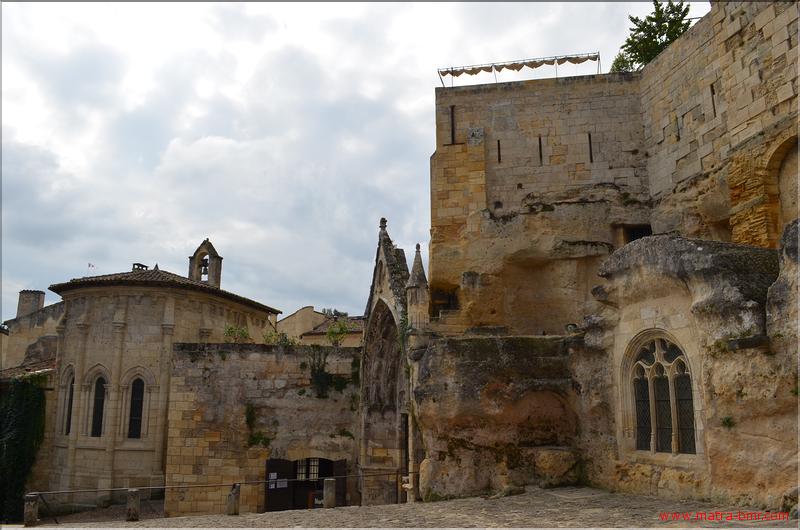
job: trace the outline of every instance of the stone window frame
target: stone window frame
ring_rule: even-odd
[[[76,391],[75,370],[72,364],[68,364],[62,371],[59,381],[58,394],[57,431],[57,435],[62,438],[69,438],[69,433],[66,432],[68,418],[70,421],[70,433],[75,429],[75,414],[70,414],[69,407],[69,401],[70,383],[72,386],[72,399],[73,409],[77,398]]]
[[[156,379],[148,369],[142,366],[137,366],[128,370],[122,377],[120,387],[120,420],[117,433],[123,443],[133,443],[144,442],[150,439],[151,432],[149,426],[151,415],[155,413],[151,410],[155,402],[152,398],[153,394],[158,394],[159,388]],[[144,391],[140,434],[140,438],[128,438],[129,431],[132,385],[137,378],[144,382]]]
[[[97,364],[87,371],[83,378],[82,387],[82,404],[83,412],[82,416],[83,420],[80,434],[84,437],[91,439],[100,439],[108,434],[108,421],[109,417],[111,381],[110,371],[106,367],[101,364]],[[102,376],[105,381],[105,396],[102,419],[101,432],[99,437],[92,437],[91,432],[94,413],[94,403],[96,382]]]
[[[668,465],[678,467],[695,467],[705,460],[704,430],[702,397],[698,383],[700,376],[695,357],[672,333],[660,328],[652,328],[640,332],[629,341],[625,348],[619,374],[620,429],[618,446],[621,459],[641,463]],[[637,355],[644,346],[657,339],[663,339],[673,344],[683,353],[670,364],[667,375],[670,381],[671,409],[673,432],[673,440],[676,432],[674,428],[677,421],[674,388],[674,373],[679,358],[685,364],[685,370],[690,376],[693,406],[694,437],[695,453],[684,453],[676,452],[674,446],[670,452],[656,452],[655,441],[651,439],[650,450],[636,450],[636,412],[633,382],[635,370],[638,365],[636,361]],[[651,429],[656,429],[656,419],[651,407]],[[652,378],[648,387],[652,389]]]

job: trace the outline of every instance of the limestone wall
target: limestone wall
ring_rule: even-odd
[[[782,226],[797,217],[795,200],[793,213],[780,214],[778,167],[787,149],[797,142],[797,4],[786,2],[713,2],[711,12],[643,69],[640,83],[648,180],[651,194],[655,199],[653,232],[678,231],[689,236],[776,247]],[[797,167],[785,183],[797,182]],[[784,189],[784,194],[792,194],[792,189]]]
[[[314,310],[314,306],[306,306],[279,320],[277,326],[278,333],[284,333],[290,338],[298,339],[304,333],[312,330],[317,326],[323,323],[327,317],[322,313]]]
[[[646,224],[649,220],[641,136],[638,75],[631,74],[542,80],[466,87],[436,89],[437,149],[431,160],[431,203],[432,227],[430,276],[432,315],[441,331],[454,332],[477,326],[503,326],[518,333],[560,333],[587,311],[589,285],[601,258],[620,243],[621,226]],[[450,135],[451,108],[455,119],[454,139]]]
[[[49,483],[54,434],[52,427],[56,418],[57,396],[55,381],[55,372],[51,370],[46,374],[45,393],[45,420],[44,437],[36,455],[36,459],[26,483],[26,491],[45,491],[49,489]]]
[[[796,484],[798,423],[796,389],[796,349],[787,347],[778,325],[771,331],[765,309],[789,290],[770,287],[779,275],[776,251],[712,242],[660,236],[637,241],[615,252],[600,271],[607,281],[594,292],[606,307],[601,314],[587,319],[586,349],[574,351],[571,370],[579,391],[575,406],[581,425],[579,442],[589,482],[609,489],[679,498],[708,498],[720,503],[780,508],[784,494]],[[673,448],[657,448],[651,440],[649,449],[636,449],[638,416],[633,399],[634,362],[641,346],[656,337],[667,339],[681,350],[691,382],[694,443],[690,450],[673,440]]]
[[[207,294],[179,289],[121,286],[77,288],[64,294],[65,317],[59,330],[57,365],[57,411],[53,429],[53,448],[50,489],[70,489],[155,486],[163,485],[166,441],[167,402],[169,385],[171,348],[173,341],[196,342],[201,338],[222,341],[226,325],[244,325],[249,327],[251,335],[259,337],[268,315],[246,306]],[[145,382],[141,432],[138,438],[129,436],[131,385],[137,377]],[[100,376],[106,381],[101,434],[92,437],[95,384]],[[75,377],[69,435],[66,429],[69,383]]]
[[[420,353],[414,368],[414,428],[420,431],[425,458],[420,463],[419,493],[424,500],[506,491],[528,484],[547,486],[575,483],[579,478],[578,458],[573,448],[579,422],[571,406],[572,386],[568,365],[568,341],[562,337],[489,337],[435,340]]]
[[[354,438],[358,388],[351,382],[359,364],[352,361],[360,355],[360,348],[343,348],[337,352],[330,348],[303,346],[286,347],[242,344],[176,344],[172,364],[166,473],[166,484],[231,484],[235,482],[264,480],[267,458],[298,459],[316,457],[334,460],[347,459],[349,471],[354,471],[357,448]],[[224,513],[225,499],[230,486],[220,488],[170,489],[166,492],[165,511],[168,517],[193,513]],[[327,371],[342,381],[340,391],[331,385],[326,398],[319,398],[311,382],[310,357],[327,351]],[[242,512],[264,511],[264,484],[242,486]],[[351,480],[348,493],[349,503],[359,503],[355,483]],[[247,425],[246,412],[249,404],[255,411],[253,427]]]
[[[34,350],[38,350],[35,345],[40,339],[47,337],[56,338],[56,327],[64,309],[64,304],[60,302],[48,306],[32,313],[9,320],[4,323],[8,326],[9,334],[4,340],[2,363],[0,367],[7,368],[20,365],[24,360],[29,347],[34,346]],[[43,344],[42,345],[46,351],[40,352],[35,351],[31,353],[43,353],[49,356],[55,355],[55,349]]]

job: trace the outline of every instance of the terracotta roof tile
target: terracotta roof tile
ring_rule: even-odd
[[[51,285],[49,289],[58,294],[84,287],[92,286],[119,285],[162,286],[187,289],[206,292],[266,311],[279,315],[281,311],[252,300],[204,283],[160,269],[149,269],[120,273],[76,278],[66,282]]]
[[[8,381],[21,376],[45,370],[54,370],[56,362],[54,358],[41,361],[0,370],[0,381]]]
[[[347,317],[348,327],[351,333],[359,333],[363,332],[364,326],[364,317],[360,316],[355,317]],[[335,320],[333,318],[329,318],[309,331],[302,334],[303,335],[313,335],[326,334],[328,330]]]

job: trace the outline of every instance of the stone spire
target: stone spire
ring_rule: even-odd
[[[407,283],[406,288],[418,287],[427,288],[428,284],[421,258],[420,244],[416,244],[416,250],[411,272]]]

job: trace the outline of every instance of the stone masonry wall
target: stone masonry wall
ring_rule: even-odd
[[[433,309],[434,327],[446,332],[462,331],[474,326],[505,326],[518,333],[559,333],[585,311],[590,278],[595,275],[600,258],[612,250],[618,239],[618,227],[648,223],[644,157],[641,146],[638,76],[631,74],[544,80],[438,89],[436,102],[437,150],[431,161],[431,202],[432,228],[430,274]],[[458,302],[442,308],[438,301],[444,297]],[[451,139],[451,107],[455,119],[455,137]],[[525,281],[532,276],[539,276],[540,282]],[[546,314],[539,310],[540,304],[549,308]]]
[[[227,486],[166,491],[165,514],[171,516],[199,513],[224,513],[227,493],[234,482],[264,480],[267,458],[299,459],[313,457],[348,460],[348,470],[353,471],[357,452],[354,436],[358,389],[353,380],[358,371],[359,348],[341,348],[338,352],[330,347],[298,346],[285,347],[247,344],[175,344],[174,349],[169,405],[166,481],[168,485],[223,484]],[[318,397],[311,382],[310,356],[327,352],[327,372],[336,377],[325,398]],[[264,511],[264,484],[242,485],[241,512]],[[247,426],[246,412],[249,407],[255,412],[255,423]],[[350,502],[357,502],[356,491],[349,489]]]
[[[796,212],[780,222],[776,161],[771,158],[785,142],[796,143],[797,97],[797,4],[786,2],[712,2],[712,10],[643,70],[640,85],[650,193],[655,199],[653,227],[655,233],[676,230],[690,237],[725,240],[776,248],[782,225],[797,217]]]
[[[27,349],[44,337],[56,337],[56,326],[64,310],[64,304],[60,302],[45,307],[33,313],[3,322],[9,327],[9,335],[5,339],[6,343],[4,347],[5,351],[0,368],[4,369],[20,365],[25,359]],[[43,344],[46,354],[55,355],[55,349]]]

